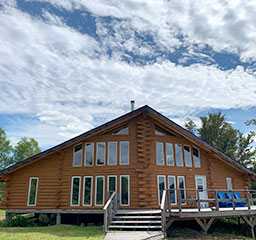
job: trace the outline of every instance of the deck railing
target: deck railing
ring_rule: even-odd
[[[104,211],[104,231],[107,232],[108,230],[109,225],[111,222],[113,218],[114,213],[115,213],[118,208],[118,206],[117,193],[115,192],[114,191],[105,205],[103,209]]]
[[[161,205],[161,209],[165,209],[168,213],[172,208],[179,209],[179,213],[184,208],[198,208],[199,212],[203,208],[207,207],[207,208],[211,207],[214,210],[219,210],[219,203],[223,202],[232,202],[232,207],[234,211],[236,207],[236,202],[246,202],[246,208],[247,206],[249,211],[255,202],[256,204],[256,190],[244,190],[239,189],[235,190],[219,189],[187,189],[182,189],[180,188],[176,189],[168,189],[164,190],[162,197]],[[230,192],[232,197],[231,199],[222,199],[218,198],[217,192],[224,192],[222,193]],[[240,192],[242,199],[236,199],[233,192]],[[203,192],[206,197],[199,197]]]

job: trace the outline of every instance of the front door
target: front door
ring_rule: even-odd
[[[206,178],[206,176],[195,176],[196,189],[199,190],[199,194],[200,200],[208,199],[208,195],[206,190],[204,189],[207,189]],[[208,207],[208,203],[206,202],[201,201],[200,204],[201,207]]]

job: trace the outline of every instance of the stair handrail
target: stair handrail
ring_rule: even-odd
[[[104,211],[104,231],[107,232],[108,230],[109,225],[113,218],[113,214],[117,209],[118,208],[117,203],[117,193],[115,192],[113,192],[111,196],[105,205],[103,209]]]
[[[161,208],[161,222],[162,232],[165,233],[166,229],[166,223],[167,207],[168,203],[167,194],[167,190],[163,190],[163,194],[162,196],[160,210]]]

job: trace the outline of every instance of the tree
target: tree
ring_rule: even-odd
[[[14,158],[16,163],[21,161],[32,156],[41,152],[41,150],[38,145],[38,142],[33,138],[28,139],[25,137],[23,137],[17,144],[14,149],[13,154]]]
[[[185,128],[190,132],[194,134],[196,130],[196,124],[194,123],[192,119],[188,118],[186,118],[185,121]]]
[[[14,161],[11,155],[13,149],[11,145],[9,140],[7,140],[7,137],[5,132],[1,127],[0,129],[0,170],[5,168],[10,165],[14,163]]]

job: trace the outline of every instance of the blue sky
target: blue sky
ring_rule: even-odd
[[[221,111],[226,114],[227,120],[246,134],[255,127],[246,127],[243,122],[256,116],[256,4],[252,1],[236,1],[141,0],[137,1],[97,0],[92,1],[56,0],[0,0],[0,125],[14,144],[23,136],[34,137],[43,149],[50,147],[79,134],[129,111],[130,107],[130,100],[135,100],[136,108],[147,104],[182,125],[187,116],[199,123],[199,117],[213,111]]]

